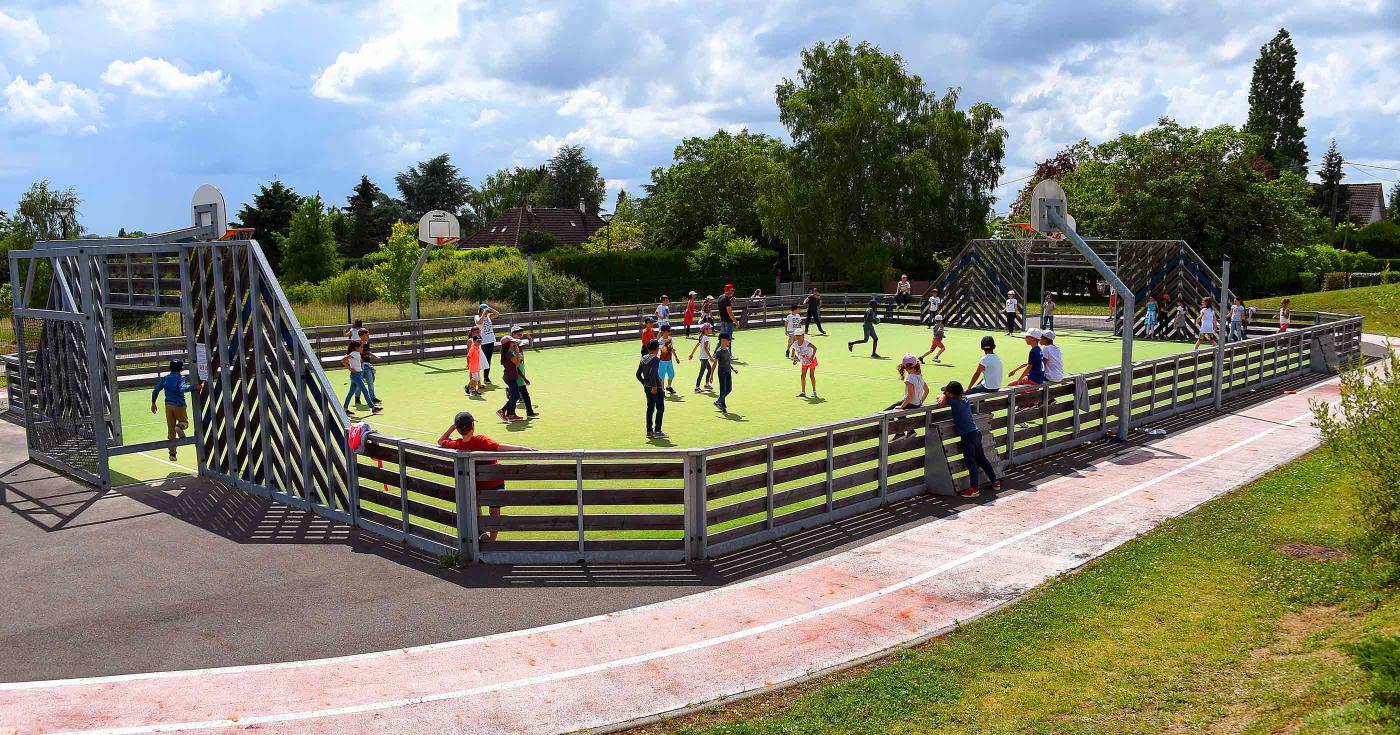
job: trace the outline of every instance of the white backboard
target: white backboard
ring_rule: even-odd
[[[209,184],[203,184],[197,188],[192,199],[192,227],[207,227],[213,224],[215,240],[222,237],[227,233],[227,211],[224,196],[217,188]]]
[[[1058,212],[1061,217],[1068,218],[1067,199],[1063,189],[1055,180],[1047,179],[1038,183],[1032,192],[1030,205],[1029,216],[1030,223],[1033,228],[1041,233],[1052,234],[1059,232],[1059,228],[1054,225],[1047,213],[1052,209]]]
[[[426,213],[419,221],[419,238],[422,243],[436,244],[439,238],[460,238],[460,226],[456,217],[447,211],[435,210]]]

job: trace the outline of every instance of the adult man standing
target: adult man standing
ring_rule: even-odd
[[[801,302],[806,305],[806,316],[803,325],[804,331],[810,333],[811,328],[814,324],[821,335],[827,335],[821,323],[820,311],[821,301],[821,296],[817,288],[813,287],[809,295]]]

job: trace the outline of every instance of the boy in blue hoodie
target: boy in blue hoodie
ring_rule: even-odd
[[[184,394],[190,392],[193,387],[183,376],[183,363],[180,359],[170,360],[169,371],[155,385],[152,392],[151,413],[157,413],[157,398],[164,391],[165,416],[167,425],[167,437],[172,440],[184,437],[189,424],[186,399]],[[173,445],[169,450],[170,461],[177,461],[177,449]]]

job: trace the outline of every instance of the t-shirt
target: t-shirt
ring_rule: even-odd
[[[1014,298],[1008,298],[1005,303],[1004,312],[1009,313],[1014,313],[1018,311],[1018,301]]]
[[[732,296],[725,294],[718,299],[717,306],[721,321],[727,323],[733,323],[734,319],[730,314],[730,310],[734,304],[734,300]]]
[[[944,339],[945,335],[945,329],[943,323],[940,321],[936,321],[933,327],[933,339],[938,340]]]
[[[1244,316],[1244,307],[1237,304],[1230,307],[1230,321],[1242,321]]]
[[[1004,369],[1001,359],[994,353],[987,353],[978,361],[983,369],[983,385],[990,390],[999,390],[1002,386],[1004,375]]]
[[[922,406],[926,382],[923,376],[919,373],[907,372],[904,377],[904,384],[913,386],[913,400],[909,403],[909,407],[915,407]]]
[[[481,364],[482,358],[482,352],[480,344],[473,341],[467,356],[467,360],[469,372],[481,372],[482,368]]]
[[[1057,345],[1049,344],[1041,347],[1046,381],[1059,381],[1064,379],[1065,375],[1062,351]]]
[[[1039,344],[1030,348],[1028,355],[1028,360],[1029,370],[1026,377],[1033,382],[1038,383],[1044,383],[1046,379],[1043,360],[1043,354]]]
[[[351,372],[358,373],[362,371],[362,355],[357,351],[347,353],[348,359],[348,365]]]
[[[477,315],[476,324],[480,329],[483,344],[495,344],[497,340],[493,328],[493,323],[489,315]]]
[[[965,399],[948,399],[947,404],[952,414],[955,432],[960,436],[970,434],[978,431],[970,405]]]
[[[717,368],[720,373],[728,373],[733,372],[732,363],[732,353],[730,348],[722,345],[715,350],[715,358],[717,362]]]
[[[809,366],[814,358],[816,351],[815,345],[809,340],[805,340],[802,344],[794,344],[793,349],[802,366]]]
[[[650,340],[654,338],[656,333],[653,327],[648,324],[641,333],[640,338],[643,345],[647,344]]]
[[[910,282],[906,280],[900,280],[897,285],[897,293],[902,294],[906,294],[910,292],[911,286]]]
[[[1291,312],[1289,308],[1285,307],[1279,309],[1279,323],[1282,325],[1288,325],[1290,322]]]
[[[937,312],[941,306],[942,298],[938,296],[931,296],[928,300],[929,312]]]
[[[707,360],[711,358],[712,354],[711,342],[712,336],[702,333],[699,338],[699,354],[701,360]]]
[[[1053,316],[1058,305],[1052,301],[1043,302],[1042,309],[1042,313],[1046,316]]]
[[[802,328],[802,318],[800,315],[793,313],[789,313],[784,319],[787,333],[791,334]]]
[[[1207,332],[1212,332],[1215,328],[1215,319],[1216,315],[1214,309],[1208,307],[1201,312],[1201,330]]]
[[[869,307],[864,314],[864,324],[868,326],[873,326],[878,320],[877,310],[873,307]]]
[[[656,310],[657,317],[659,323],[669,323],[670,309],[668,305],[664,304],[659,304]]]
[[[1146,315],[1148,319],[1155,321],[1157,317],[1157,304],[1154,302],[1149,302],[1146,307]]]
[[[1184,325],[1186,317],[1186,311],[1185,306],[1180,304],[1175,307],[1174,321],[1179,326]]]
[[[814,313],[818,312],[820,306],[821,296],[817,294],[809,294],[806,300],[807,302],[807,311],[810,313]]]
[[[672,338],[664,338],[660,340],[660,348],[658,357],[661,362],[673,362],[674,348]]]
[[[441,440],[439,446],[446,449],[452,449],[460,451],[498,451],[500,447],[499,443],[488,437],[475,433],[472,437],[466,438],[455,437]],[[477,490],[498,490],[504,488],[505,484],[503,480],[477,480]],[[477,462],[478,466],[498,464],[496,460],[485,460]]]
[[[684,313],[684,318],[688,321],[692,320],[695,314],[696,304],[693,300],[688,300],[686,306]]]
[[[501,340],[502,351],[501,364],[503,368],[504,378],[508,384],[517,384],[519,379],[519,374],[518,367],[512,358],[514,350],[515,341],[508,337]]]

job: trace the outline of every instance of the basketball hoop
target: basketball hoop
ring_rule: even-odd
[[[1011,223],[1007,226],[1011,229],[1011,238],[1013,247],[1017,253],[1023,256],[1028,256],[1034,248],[1036,231],[1032,226],[1026,223]]]
[[[437,236],[433,238],[437,247],[441,247],[450,244],[459,242],[461,238],[454,236]]]

